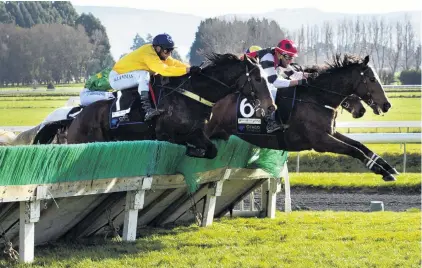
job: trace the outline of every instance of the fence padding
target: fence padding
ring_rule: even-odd
[[[151,175],[166,175],[179,173],[183,174],[190,191],[197,189],[198,177],[195,173],[226,167],[237,168],[253,167],[263,169],[275,177],[279,176],[284,163],[287,158],[287,152],[264,149],[260,149],[232,135],[229,141],[214,141],[219,151],[217,157],[211,160],[188,157],[185,153],[186,147],[166,142],[154,141],[113,142],[64,145],[47,145],[13,146],[0,147],[0,186],[11,185],[40,184],[120,177],[127,177]]]

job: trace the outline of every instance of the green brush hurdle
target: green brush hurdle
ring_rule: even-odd
[[[191,220],[198,216],[187,213],[193,207],[200,208],[199,225],[204,226],[211,225],[214,217],[224,216],[235,204],[256,187],[263,185],[263,202],[261,214],[271,218],[275,217],[276,193],[281,190],[280,176],[284,178],[285,186],[285,211],[291,211],[290,192],[287,168],[287,152],[260,149],[233,136],[227,141],[215,141],[219,151],[218,156],[213,160],[193,158],[185,156],[185,147],[165,142],[149,141],[97,143],[70,145],[39,145],[7,147],[0,147],[0,227],[0,231],[7,230],[3,235],[9,237],[10,242],[19,243],[20,261],[25,262],[32,262],[34,258],[34,246],[63,237],[81,237],[102,234],[106,232],[101,228],[111,222],[123,225],[123,241],[135,241],[137,227],[147,225],[162,226],[180,221]],[[42,204],[49,204],[48,209],[41,214]],[[35,225],[37,221],[37,234],[35,234]],[[19,224],[15,218],[19,215]]]

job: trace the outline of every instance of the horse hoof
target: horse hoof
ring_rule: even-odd
[[[205,149],[195,148],[188,148],[186,154],[191,157],[204,158],[206,151]]]
[[[386,172],[388,172],[393,175],[399,175],[400,173],[394,168],[391,169]]]
[[[388,174],[390,175],[383,176],[383,180],[386,181],[396,181],[396,179],[392,174]]]
[[[205,158],[210,159],[214,159],[217,155],[218,152],[216,148],[215,149],[213,148],[214,149],[209,149],[206,154],[205,157]]]

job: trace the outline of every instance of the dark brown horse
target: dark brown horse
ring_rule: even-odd
[[[159,103],[158,108],[165,111],[150,124],[141,126],[135,125],[129,128],[118,128],[114,130],[110,130],[109,113],[113,100],[96,102],[86,107],[69,126],[67,136],[68,143],[83,143],[103,141],[140,140],[162,140],[189,146],[186,154],[197,157],[214,158],[217,153],[216,147],[204,133],[205,122],[211,114],[211,107],[179,93],[176,91],[185,90],[191,92],[210,102],[215,103],[230,94],[237,92],[245,96],[255,104],[255,108],[260,111],[262,115],[273,105],[270,95],[266,79],[262,77],[263,72],[261,67],[256,62],[252,62],[249,58],[242,60],[231,54],[211,54],[207,56],[209,62],[199,75],[192,76],[171,77],[164,87],[164,96]],[[144,112],[139,106],[133,106],[129,114],[129,120],[141,120]],[[132,90],[134,99],[138,98],[136,89]]]
[[[299,86],[295,88],[277,89],[276,103],[280,118],[287,118],[284,122],[286,128],[277,132],[271,136],[244,134],[238,132],[236,114],[238,96],[234,94],[228,96],[216,104],[213,109],[213,115],[206,128],[206,133],[209,137],[227,139],[229,135],[236,135],[246,141],[263,148],[292,151],[314,150],[318,152],[329,152],[351,156],[360,160],[373,172],[381,175],[386,182],[395,180],[394,174],[398,174],[397,171],[376,154],[360,143],[345,136],[335,130],[335,124],[336,110],[347,96],[355,94],[365,101],[371,100],[377,112],[387,112],[391,106],[386,96],[379,79],[374,70],[368,65],[369,57],[361,58],[345,54],[343,59],[337,54],[329,68],[323,70],[315,80],[311,81],[309,86]]]

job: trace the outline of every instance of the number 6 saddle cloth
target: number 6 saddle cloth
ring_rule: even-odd
[[[266,131],[267,125],[265,118],[256,116],[256,113],[251,103],[250,104],[245,96],[239,95],[237,102],[237,134],[260,135],[267,135],[274,136],[277,134],[274,132],[270,134]]]

